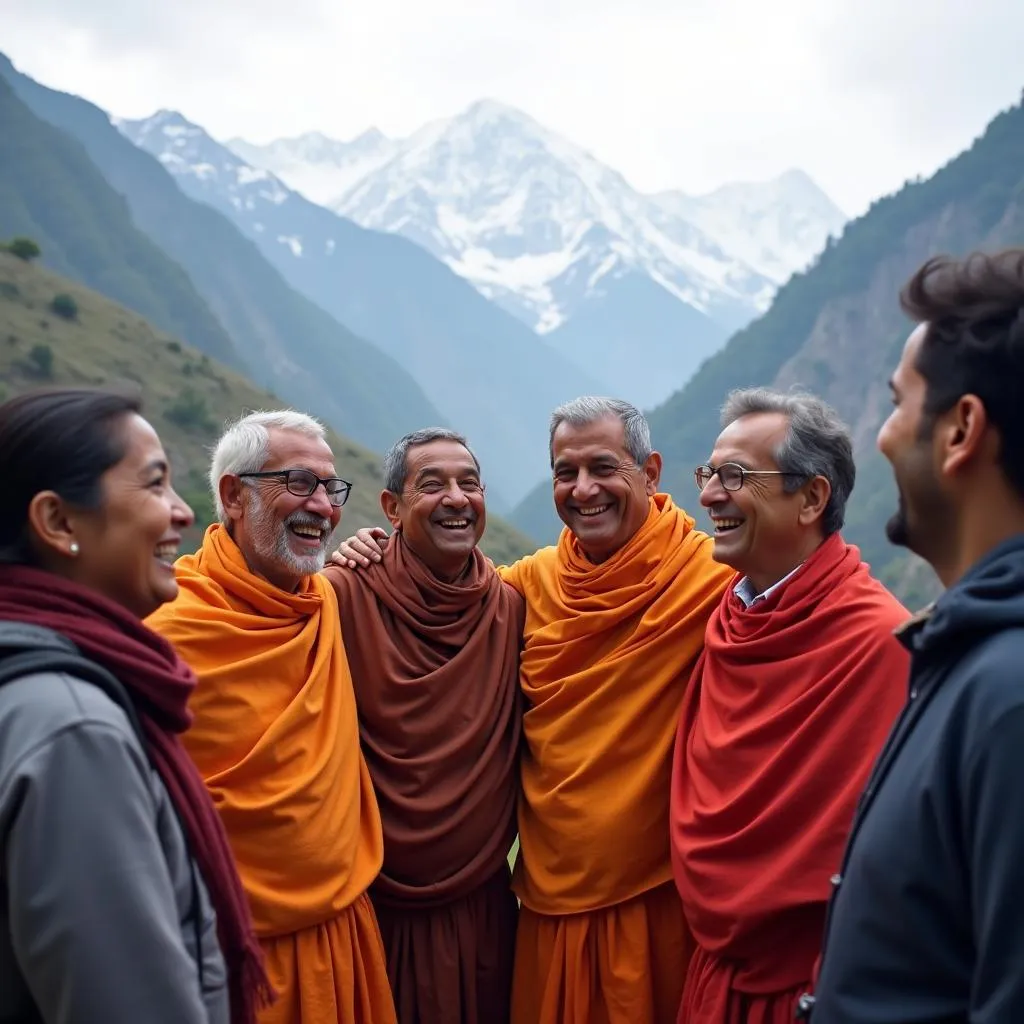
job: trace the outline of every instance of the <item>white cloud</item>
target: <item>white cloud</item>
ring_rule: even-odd
[[[178,109],[219,137],[242,135],[257,141],[314,128],[345,139],[373,124],[391,134],[405,134],[432,118],[449,116],[484,95],[518,106],[623,172],[637,187],[707,190],[726,180],[768,177],[794,165],[804,168],[849,212],[860,212],[874,196],[896,189],[906,178],[931,172],[971,141],[998,110],[1016,100],[1024,83],[1024,4],[1017,0],[932,0],[925,9],[914,0],[575,0],[523,0],[500,7],[473,0],[399,0],[362,4],[304,0],[0,0],[5,50],[21,69],[49,85],[77,93],[120,115],[143,116],[160,107]]]

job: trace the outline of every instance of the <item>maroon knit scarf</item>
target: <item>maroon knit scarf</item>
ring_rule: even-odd
[[[180,820],[215,909],[221,948],[227,965],[232,1024],[255,1024],[257,1008],[272,997],[246,899],[222,823],[201,777],[178,738],[193,721],[187,705],[197,679],[170,644],[125,609],[92,590],[45,571],[22,566],[0,565],[0,619],[49,628],[73,642],[84,655],[112,673],[124,686],[140,719],[150,761],[162,780]]]

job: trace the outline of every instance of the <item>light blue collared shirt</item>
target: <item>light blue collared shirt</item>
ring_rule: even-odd
[[[743,577],[735,586],[733,592],[743,603],[746,608],[766,599],[792,577],[803,566],[802,562],[797,567],[781,579],[759,594],[755,592],[754,585],[748,577]]]

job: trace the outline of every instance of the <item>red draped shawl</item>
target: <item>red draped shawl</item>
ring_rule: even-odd
[[[780,589],[747,609],[730,587],[708,624],[704,651],[695,667],[676,740],[672,782],[671,835],[674,874],[688,922],[699,948],[690,966],[680,1019],[688,1024],[790,1024],[799,992],[809,983],[821,936],[832,874],[838,869],[857,800],[878,752],[905,699],[909,657],[892,632],[909,614],[870,574],[858,551],[833,534]]]

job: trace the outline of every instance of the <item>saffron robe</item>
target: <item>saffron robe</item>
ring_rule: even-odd
[[[195,722],[183,738],[222,815],[278,1001],[260,1014],[260,1024],[393,1024],[395,1018],[379,929],[366,891],[382,864],[382,830],[371,781],[359,749],[356,707],[333,589],[321,576],[306,577],[296,594],[285,592],[250,572],[239,549],[221,525],[209,526],[199,551],[176,562],[179,597],[150,616],[147,624],[169,639],[200,680],[190,703]]]
[[[905,699],[909,657],[892,632],[909,614],[869,572],[858,551],[836,534],[827,539],[788,581],[748,609],[730,588],[708,625],[704,652],[697,665],[678,733],[672,780],[672,851],[676,882],[697,948],[691,960],[679,1016],[679,1024],[791,1024],[799,996],[809,988],[820,945],[831,876],[838,870],[856,803],[882,744]]]
[[[384,939],[399,1024],[503,1024],[508,1018],[517,911],[506,858],[515,837],[522,713],[518,674],[525,608],[521,596],[502,582],[484,554],[474,549],[466,574],[453,584],[435,578],[396,532],[380,562],[359,573],[334,567],[325,572],[336,591],[357,702],[363,751],[378,798],[384,834],[384,867],[370,891]]]
[[[602,564],[589,563],[571,532],[563,531],[557,547],[545,549],[505,570],[502,576],[527,598],[527,616],[521,678],[526,701],[519,852],[513,885],[522,902],[513,991],[513,1022],[522,1024],[669,1024],[675,1019],[690,944],[678,899],[673,896],[668,823],[672,747],[684,692],[703,641],[706,624],[733,573],[712,560],[713,543],[666,494],[654,496],[645,523],[623,548]]]

